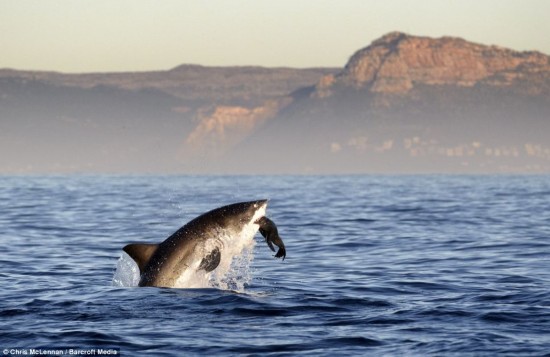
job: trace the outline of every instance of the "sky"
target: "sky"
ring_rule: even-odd
[[[247,0],[0,0],[0,67],[25,70],[49,70],[72,73],[85,72],[108,72],[166,70],[182,64],[197,64],[212,66],[255,65],[269,67],[342,67],[353,53],[388,32],[400,31],[415,35],[435,37],[454,36],[485,44],[493,44],[518,50],[536,50],[550,55],[550,1],[544,0]]]

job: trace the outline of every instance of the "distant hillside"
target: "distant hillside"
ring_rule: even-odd
[[[351,172],[550,172],[550,57],[537,52],[518,52],[494,46],[486,46],[451,37],[435,39],[392,32],[355,53],[341,72],[322,77],[315,86],[305,87],[293,92],[286,106],[259,127],[218,164],[243,171],[242,162],[255,163],[258,172],[271,172],[283,168],[289,172],[316,172],[320,173]]]
[[[391,32],[356,52],[342,69],[304,69],[245,67],[218,68],[184,65],[165,72],[73,74],[0,70],[0,173],[35,172],[169,172],[192,173],[417,173],[430,172],[493,173],[497,172],[550,173],[550,56],[537,52],[520,52],[495,46],[487,46],[452,37],[431,38]]]
[[[40,172],[181,172],[185,170],[188,157],[183,146],[187,136],[191,134],[202,117],[222,105],[243,109],[260,105],[274,98],[278,98],[297,88],[315,83],[319,77],[336,71],[332,69],[304,69],[245,67],[205,67],[193,65],[183,65],[168,71],[133,73],[107,73],[73,74],[8,70],[0,70],[0,173]]]
[[[192,104],[226,105],[230,104],[253,105],[261,104],[267,99],[285,95],[298,88],[316,83],[321,76],[338,72],[337,68],[312,68],[308,69],[247,67],[206,67],[198,65],[182,65],[168,71],[141,72],[67,74],[52,72],[19,71],[6,69],[0,69],[0,78],[18,78],[60,87],[85,88],[91,88],[99,86],[130,90],[154,89],[172,96],[179,98],[186,103]]]

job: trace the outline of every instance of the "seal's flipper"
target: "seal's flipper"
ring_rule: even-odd
[[[275,251],[273,244],[274,244],[279,248],[275,256],[277,258],[281,258],[284,260],[286,256],[286,250],[283,242],[278,233],[278,229],[272,220],[264,216],[258,219],[255,223],[260,225],[259,231],[266,240],[266,242],[271,250]]]
[[[279,235],[273,235],[273,233],[270,237],[270,241],[274,244],[279,248],[276,254],[275,255],[276,258],[281,258],[284,260],[286,256],[286,250],[283,242]]]
[[[268,237],[268,233],[265,229],[261,228],[259,230],[262,235],[266,240],[266,242],[271,250],[274,252],[275,252],[275,249],[271,241],[267,239]]]
[[[127,244],[122,250],[127,253],[138,265],[140,271],[140,275],[143,274],[145,268],[150,259],[158,247],[158,244]]]
[[[282,258],[282,260],[284,260],[286,256],[286,250],[284,244],[283,245],[281,240],[281,245],[277,247],[279,247],[279,249],[275,255],[276,258]]]
[[[219,264],[221,259],[221,254],[219,248],[215,248],[213,251],[203,258],[199,266],[198,270],[205,270],[206,272],[210,272],[214,270]]]
[[[268,246],[274,253],[275,251],[275,249],[271,241],[267,241]]]

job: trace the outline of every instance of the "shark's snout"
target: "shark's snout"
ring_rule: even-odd
[[[262,200],[254,201],[253,206],[254,208],[258,209],[264,207],[266,207],[268,202],[268,199],[264,199]]]

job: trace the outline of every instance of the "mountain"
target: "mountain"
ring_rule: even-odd
[[[276,114],[265,120],[251,134],[215,164],[223,170],[268,172],[323,173],[357,173],[380,172],[384,173],[455,172],[479,173],[494,172],[550,172],[550,57],[538,52],[519,52],[495,46],[486,46],[451,37],[435,38],[413,36],[402,33],[390,33],[355,53],[340,72],[323,76],[314,86],[304,87],[291,93]]]
[[[236,67],[208,67],[197,65],[181,65],[170,70],[164,71],[116,73],[97,73],[69,74],[53,72],[19,71],[7,69],[0,69],[0,78],[14,78],[51,85],[58,87],[65,87],[86,89],[100,86],[135,91],[146,89],[153,89],[175,97],[192,106],[206,103],[210,105],[218,105],[239,104],[251,106],[260,104],[268,98],[285,95],[299,87],[310,85],[318,80],[320,76],[337,72],[336,68],[308,68],[304,69],[282,68],[269,68],[248,66]]]
[[[218,106],[244,110],[283,96],[297,88],[315,83],[319,77],[337,71],[329,68],[306,69],[247,67],[205,67],[194,65],[183,65],[167,71],[132,73],[105,73],[71,74],[0,69],[0,173],[113,172],[185,172],[194,168],[185,166],[189,157],[184,150],[184,141],[193,131],[201,117],[209,113],[219,111]]]
[[[352,55],[345,67],[301,69],[249,67],[206,67],[186,64],[164,72],[67,74],[0,69],[0,173],[100,172],[249,173],[487,173],[510,172],[529,173],[550,172],[550,57],[537,51],[520,52],[495,46],[487,46],[452,37],[430,38],[395,32],[384,36]]]

